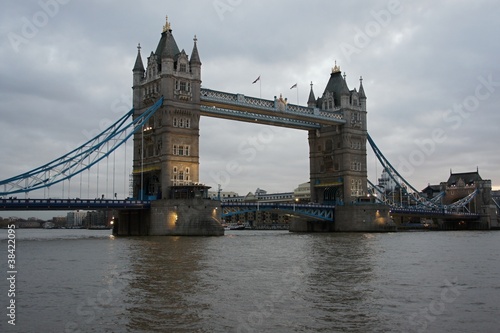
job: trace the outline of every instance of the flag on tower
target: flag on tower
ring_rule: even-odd
[[[296,83],[290,87],[290,89],[297,88],[297,83]]]
[[[260,76],[259,74],[258,78],[253,81],[252,84],[254,84],[260,80]]]

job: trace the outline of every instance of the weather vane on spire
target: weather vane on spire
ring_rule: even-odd
[[[340,72],[340,66],[337,66],[337,63],[335,59],[335,65],[332,69],[332,73],[336,73]]]
[[[171,26],[169,22],[168,21],[168,14],[166,17],[166,22],[164,26],[163,27],[163,32],[169,31],[171,30]]]

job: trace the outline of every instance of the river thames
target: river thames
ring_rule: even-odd
[[[498,332],[500,325],[500,232],[470,231],[430,232],[300,234],[283,231],[227,231],[224,237],[163,237],[117,238],[111,236],[109,230],[62,230],[16,229],[16,267],[15,296],[9,298],[7,229],[0,230],[3,278],[0,283],[0,303],[3,310],[0,332],[287,332]],[[15,299],[15,326],[9,324],[8,308],[10,299]]]

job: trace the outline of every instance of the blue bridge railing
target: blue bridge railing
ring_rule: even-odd
[[[11,210],[85,210],[108,209],[150,209],[150,201],[132,200],[95,199],[29,199],[5,198],[0,200],[0,210],[8,211]]]

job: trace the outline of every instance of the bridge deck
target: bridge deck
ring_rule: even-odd
[[[293,215],[298,215],[325,221],[334,221],[334,214],[335,206],[330,205],[310,204],[303,204],[263,202],[246,203],[224,202],[221,205],[223,217],[228,217],[234,215],[238,215],[246,213],[262,211],[271,211],[287,213]]]
[[[19,199],[0,199],[0,210],[7,211],[17,211],[21,210],[25,211],[30,210],[84,210],[109,209],[150,209],[150,201],[130,200],[94,199]]]
[[[276,101],[250,97],[240,94],[234,94],[207,89],[201,89],[201,114],[205,116],[256,123],[306,130],[315,129],[319,128],[323,125],[332,125],[343,124],[346,122],[338,111],[327,111],[291,104],[281,104]]]
[[[421,217],[434,218],[432,217],[438,218],[451,219],[472,220],[480,219],[480,215],[475,213],[457,212],[451,211],[435,210],[431,210],[411,208],[397,208],[391,208],[391,214],[398,215],[410,216]]]

